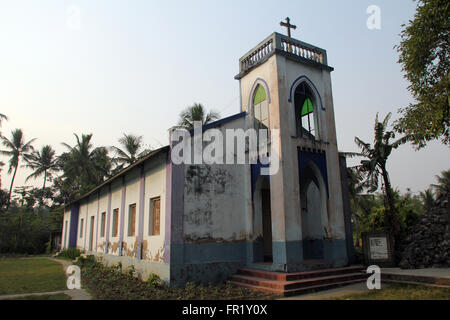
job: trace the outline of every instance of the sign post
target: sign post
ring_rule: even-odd
[[[364,261],[366,265],[377,265],[381,267],[394,267],[395,265],[394,254],[390,234],[383,232],[368,232],[362,233],[363,245],[364,257]]]

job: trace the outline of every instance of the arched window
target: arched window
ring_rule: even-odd
[[[314,140],[317,134],[316,129],[315,109],[314,98],[312,92],[308,85],[305,83],[303,83],[297,87],[295,91],[295,111],[297,132],[297,136],[307,138]]]
[[[256,122],[255,129],[269,129],[269,108],[268,101],[265,89],[259,84],[256,88],[253,100],[253,111]]]

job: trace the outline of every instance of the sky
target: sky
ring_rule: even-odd
[[[392,111],[394,120],[398,117],[397,110],[413,102],[394,47],[400,40],[401,25],[413,17],[416,4],[409,0],[340,0],[287,0],[283,1],[251,0],[206,1],[74,0],[1,0],[0,5],[0,112],[10,118],[2,124],[1,132],[9,137],[12,129],[22,128],[26,139],[36,138],[35,147],[50,144],[60,153],[66,150],[60,143],[75,144],[74,134],[92,133],[94,146],[117,145],[117,141],[123,133],[143,134],[145,143],[154,148],[168,144],[168,129],[176,123],[181,110],[197,101],[225,117],[239,112],[239,86],[234,77],[239,71],[238,59],[273,32],[286,32],[278,23],[288,15],[298,28],[291,33],[293,37],[327,50],[329,65],[335,68],[332,77],[333,95],[339,151],[358,151],[354,141],[355,135],[367,142],[372,142],[375,115],[379,112],[381,117]],[[418,153],[408,144],[394,151],[387,164],[393,186],[404,192],[409,188],[414,192],[422,191],[437,181],[434,177],[450,167],[450,148],[435,141]],[[366,23],[370,15],[366,10],[371,4],[380,7],[381,29],[370,30]],[[14,186],[24,185],[25,177],[32,172],[20,167]],[[2,174],[2,188],[9,188],[11,178],[5,165]],[[42,178],[27,184],[42,186]],[[350,165],[356,164],[355,160],[349,160]]]

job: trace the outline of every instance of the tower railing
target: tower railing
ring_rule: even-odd
[[[275,51],[279,51],[291,54],[298,57],[318,63],[323,65],[327,65],[327,56],[325,50],[295,39],[286,36],[278,33],[273,33],[263,41],[246,54],[240,59],[240,72],[244,72],[263,60]]]

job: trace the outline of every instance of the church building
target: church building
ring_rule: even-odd
[[[108,266],[121,262],[124,268],[133,265],[144,281],[151,274],[156,274],[172,285],[181,285],[187,282],[216,283],[225,280],[243,267],[268,271],[292,272],[348,266],[352,262],[353,250],[345,159],[338,154],[331,80],[332,67],[328,66],[326,50],[292,38],[289,31],[288,36],[274,32],[239,59],[239,74],[235,76],[240,88],[240,113],[203,126],[203,135],[214,129],[221,131],[225,137],[226,130],[261,127],[278,131],[277,141],[268,141],[278,147],[272,157],[278,157],[278,170],[272,175],[260,174],[264,166],[260,162],[240,164],[175,164],[170,157],[174,143],[154,151],[95,188],[80,198],[65,206],[61,244],[62,248],[77,248],[94,256]]]

